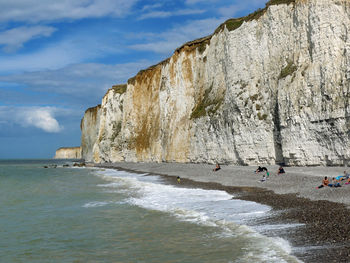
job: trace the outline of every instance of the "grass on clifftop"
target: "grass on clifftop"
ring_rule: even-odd
[[[286,4],[296,3],[294,2],[297,0],[270,0],[270,1],[266,3],[266,7],[273,5]]]
[[[112,87],[115,92],[121,94],[125,93],[127,88],[127,84],[123,84],[119,85],[113,85]]]
[[[261,8],[250,14],[244,17],[239,18],[235,18],[229,19],[222,24],[215,30],[214,34],[215,34],[221,31],[226,27],[229,31],[232,31],[240,27],[243,23],[244,22],[246,22],[259,19],[267,10],[269,6],[276,5],[284,4],[288,4],[295,3],[296,0],[270,0],[270,1],[266,3],[265,8],[261,9]]]

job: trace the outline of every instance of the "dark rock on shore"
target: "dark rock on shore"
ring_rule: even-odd
[[[76,167],[85,167],[85,163],[74,163],[73,166]]]

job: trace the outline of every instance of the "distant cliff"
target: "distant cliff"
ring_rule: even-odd
[[[244,165],[284,163],[290,165],[341,165],[350,163],[350,0],[271,0],[265,8],[245,17],[226,21],[210,36],[187,43],[177,49],[170,58],[137,74],[124,85],[115,86],[106,93],[100,106],[87,110],[82,121],[82,157],[88,161],[99,162],[131,161],[162,162],[217,162]]]
[[[54,158],[55,159],[80,159],[82,158],[81,151],[81,147],[62,147],[57,150],[55,155]]]

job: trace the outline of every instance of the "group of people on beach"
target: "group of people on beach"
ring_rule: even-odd
[[[350,174],[346,173],[346,171],[344,171],[344,175],[340,175],[336,177],[333,177],[331,182],[329,182],[329,180],[327,176],[322,180],[322,184],[321,185],[317,187],[319,189],[325,187],[341,187],[343,182],[346,185],[350,184]]]
[[[346,185],[350,184],[350,174],[346,173],[344,170],[344,174],[336,177],[333,177],[331,183],[326,175],[322,181],[322,184],[317,187],[319,189],[325,187],[340,187],[345,184]],[[268,168],[259,166],[255,171],[256,174],[260,173],[264,173],[262,178],[260,181],[262,182],[266,181],[270,174],[269,173]],[[286,173],[283,167],[284,166],[280,166],[277,171],[276,175],[284,174]],[[221,168],[220,166],[217,162],[216,165],[214,169],[212,170],[215,172],[220,170]],[[180,179],[178,176],[178,183],[180,183]]]
[[[259,181],[263,182],[266,181],[270,174],[269,173],[268,169],[265,167],[263,167],[259,166],[255,171],[256,175],[257,173],[266,172],[263,175],[262,179]],[[284,168],[281,166],[280,166],[277,171],[276,175],[284,174],[285,172]]]
[[[262,167],[260,166],[256,169],[255,173],[257,173],[264,172],[264,171],[268,172],[268,169],[266,167]],[[281,166],[280,166],[277,171],[277,175],[285,173],[285,171],[283,167]]]
[[[266,181],[270,174],[269,173],[268,169],[265,167],[263,167],[259,166],[255,171],[256,175],[258,173],[265,172],[262,179],[259,181],[263,182]],[[276,175],[284,174],[285,172],[284,168],[281,166],[280,166],[277,171]],[[212,170],[215,172],[221,169],[220,165],[218,164],[220,163],[216,163],[216,167]]]
[[[270,174],[267,168],[259,166],[255,171],[256,174],[264,172],[262,179],[259,181],[263,182],[267,180],[268,177],[269,179]],[[276,174],[278,175],[286,173],[283,167],[284,166],[280,166],[277,171]],[[221,169],[220,165],[217,163],[215,168],[212,170],[215,172]]]

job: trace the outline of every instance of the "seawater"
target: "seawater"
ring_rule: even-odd
[[[270,207],[252,202],[233,199],[231,195],[223,191],[186,188],[169,185],[160,177],[146,174],[138,174],[108,169],[62,167],[68,161],[38,160],[0,161],[0,262],[170,262],[255,262],[300,262],[290,254],[292,250],[287,241],[277,237],[268,237],[262,234],[264,228],[273,229],[273,225],[258,226],[253,223],[258,219],[266,216],[272,211]],[[57,168],[42,168],[49,164],[58,164]]]

